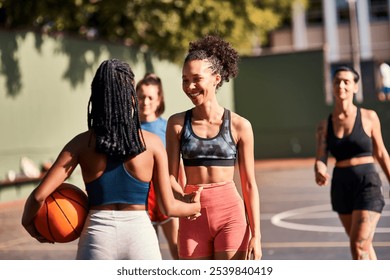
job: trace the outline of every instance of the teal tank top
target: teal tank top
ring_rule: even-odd
[[[115,161],[111,159],[107,159],[106,169],[100,177],[91,182],[86,184],[86,189],[88,196],[90,206],[97,206],[118,203],[145,205],[147,205],[147,199],[149,188],[149,182],[143,182],[133,177],[125,168],[122,161]]]

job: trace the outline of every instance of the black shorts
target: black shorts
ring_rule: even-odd
[[[382,184],[378,173],[375,168],[374,164],[362,164],[357,166],[338,168],[340,167],[335,167],[333,171],[331,187],[331,201],[333,210],[340,214],[351,214],[353,210],[367,210],[381,213],[384,207],[385,203],[382,188]]]

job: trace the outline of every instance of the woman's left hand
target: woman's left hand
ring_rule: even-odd
[[[261,241],[254,237],[252,237],[249,242],[248,248],[245,260],[260,260],[262,257],[262,251],[260,242]]]

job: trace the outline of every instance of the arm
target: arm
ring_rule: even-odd
[[[182,123],[184,122],[184,114],[181,121],[181,114],[175,114],[169,118],[167,123],[166,138],[166,148],[168,159],[168,165],[171,185],[173,189],[176,198],[184,197],[183,189],[184,185],[179,185],[185,183],[185,174],[184,167],[181,160],[180,155],[180,135],[182,127]]]
[[[22,224],[29,234],[40,242],[49,242],[38,233],[34,225],[34,218],[48,196],[69,177],[78,164],[77,153],[77,144],[75,139],[72,139],[63,149],[52,166],[46,174],[41,182],[33,191],[29,196],[26,201],[22,218]]]
[[[379,163],[382,169],[388,180],[389,183],[390,181],[390,160],[388,152],[384,144],[382,136],[381,129],[380,121],[375,111],[370,111],[370,118],[372,121],[372,135],[374,154],[375,157]]]
[[[186,184],[186,177],[185,172],[184,165],[182,160],[180,160],[180,164],[178,174],[178,182],[181,187],[181,190],[183,190]]]
[[[316,135],[316,156],[314,169],[315,173],[315,180],[318,185],[321,186],[328,184],[329,179],[330,175],[328,173],[327,168],[327,164],[328,156],[326,140],[327,134],[327,120],[322,120],[317,128]]]
[[[192,198],[190,203],[186,203],[180,200],[175,199],[169,176],[168,169],[168,163],[167,154],[164,148],[163,143],[156,138],[154,142],[154,160],[153,179],[153,183],[155,187],[156,194],[162,209],[161,209],[164,214],[168,216],[182,217],[186,216],[199,215],[200,211],[200,189]]]
[[[258,187],[255,179],[254,156],[254,138],[252,128],[250,122],[242,118],[241,118],[237,127],[237,134],[239,138],[237,142],[238,150],[238,162],[243,198],[245,203],[247,215],[251,232],[251,238],[248,249],[246,259],[261,259],[262,255],[261,242],[260,219],[260,203]]]

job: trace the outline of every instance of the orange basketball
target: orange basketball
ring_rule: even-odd
[[[34,222],[35,226],[39,233],[47,239],[53,242],[64,243],[73,241],[79,237],[83,228],[88,211],[88,200],[87,196],[80,188],[68,183],[63,183],[47,198],[44,204],[38,212]]]

